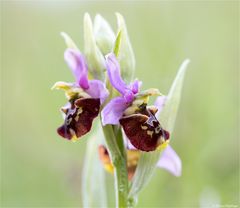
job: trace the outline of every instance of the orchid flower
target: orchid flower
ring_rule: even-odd
[[[163,151],[157,163],[157,168],[162,168],[166,170],[175,176],[179,176],[181,175],[182,167],[181,160],[177,154],[169,144]],[[131,143],[128,142],[126,137],[125,135],[124,142],[125,146],[127,150],[127,162],[128,180],[132,180],[133,177],[137,167],[140,156],[140,151],[134,147]],[[98,151],[100,160],[101,160],[106,171],[110,173],[113,173],[114,166],[111,162],[109,154],[106,147],[104,145],[100,145]],[[159,114],[164,106],[166,100],[166,96],[160,96],[156,99],[155,103],[155,107],[156,106],[158,110],[157,114]]]
[[[121,95],[121,96],[114,98],[106,105],[102,111],[102,121],[103,125],[109,124],[116,125],[120,123],[123,128],[125,133],[132,144],[136,148],[143,151],[152,151],[164,146],[166,146],[169,138],[169,134],[168,131],[164,130],[155,116],[158,109],[153,106],[147,107],[147,102],[149,95],[154,95],[158,91],[150,90],[139,93],[139,90],[141,83],[140,81],[136,80],[132,83],[128,85],[122,80],[120,73],[120,66],[115,55],[112,53],[106,57],[106,66],[109,79],[112,85]]]
[[[75,78],[75,82],[73,83],[57,82],[53,87],[53,88],[65,90],[69,103],[61,109],[65,115],[64,117],[65,119],[64,124],[57,129],[58,134],[65,138],[69,140],[76,140],[90,131],[92,124],[93,120],[99,113],[100,105],[103,104],[109,93],[105,86],[103,82],[99,80],[88,80],[88,67],[84,55],[80,51],[75,45],[71,39],[66,33],[62,33],[63,37],[64,37],[68,47],[65,51],[64,56],[65,60],[72,72]]]

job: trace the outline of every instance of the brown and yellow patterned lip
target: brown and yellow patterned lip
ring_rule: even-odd
[[[100,99],[98,98],[79,98],[72,102],[69,108],[65,108],[63,112],[66,114],[64,124],[57,129],[58,134],[64,138],[74,141],[89,132],[92,126],[93,119],[98,116],[100,108]]]
[[[148,152],[156,150],[160,145],[164,144],[168,140],[169,140],[170,135],[168,131],[164,130],[155,116],[156,112],[157,112],[156,108],[148,107],[145,105],[143,105],[139,107],[139,108],[135,113],[131,115],[123,116],[119,121],[123,128],[126,135],[134,147],[139,150]]]

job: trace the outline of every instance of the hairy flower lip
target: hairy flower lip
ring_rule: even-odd
[[[92,126],[93,119],[98,115],[100,108],[100,99],[98,98],[79,98],[72,102],[72,103],[69,108],[64,108],[64,113],[66,114],[64,124],[57,129],[58,134],[64,138],[75,141],[76,140],[82,136],[89,132]]]
[[[130,141],[133,146],[137,149],[148,152],[156,150],[157,148],[163,144],[168,140],[170,136],[169,132],[163,129],[159,122],[155,117],[156,109],[147,108],[146,105],[142,105],[136,113],[131,115],[125,116],[122,117],[119,121],[123,128],[126,135]]]
[[[75,78],[75,83],[57,82],[53,87],[53,89],[60,89],[64,90],[67,98],[70,104],[62,108],[62,111],[65,119],[64,124],[57,129],[58,134],[63,137],[69,140],[76,140],[90,131],[92,124],[93,120],[99,113],[100,108],[100,104],[104,103],[109,94],[108,90],[103,82],[99,80],[88,80],[88,66],[84,56],[77,47],[70,37],[65,33],[61,33],[62,37],[63,36],[68,47],[64,53],[64,58],[66,62],[71,70]]]
[[[156,150],[158,146],[166,142],[169,138],[169,133],[163,129],[158,120],[156,119],[155,114],[157,112],[157,108],[147,108],[148,97],[154,95],[162,95],[158,90],[153,88],[139,93],[139,89],[141,84],[138,80],[136,80],[128,85],[124,82],[121,76],[120,69],[120,65],[116,57],[112,52],[106,56],[106,64],[109,80],[114,88],[121,93],[122,96],[114,98],[105,106],[102,112],[102,121],[103,125],[110,124],[116,125],[119,124],[122,126],[125,133],[135,148],[136,148],[142,151],[152,151]]]

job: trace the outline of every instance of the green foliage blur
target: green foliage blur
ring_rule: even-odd
[[[181,157],[183,165],[183,172],[181,178],[176,178],[164,170],[157,170],[150,184],[139,195],[138,207],[203,207],[206,202],[215,205],[237,205],[239,201],[239,134],[238,111],[239,85],[239,1],[161,1],[118,2],[102,1],[1,1],[1,203],[2,207],[82,207],[81,188],[81,175],[87,136],[74,144],[57,136],[56,129],[63,121],[58,109],[67,102],[62,92],[49,90],[56,81],[73,81],[72,75],[63,58],[65,43],[58,33],[66,31],[83,50],[83,14],[88,11],[93,18],[98,12],[111,23],[116,32],[116,21],[115,12],[120,12],[125,18],[136,59],[136,77],[144,81],[142,89],[153,87],[159,88],[161,92],[166,94],[182,61],[188,57],[191,61],[186,76],[181,104],[171,145]],[[113,177],[107,173],[109,203],[114,206]]]

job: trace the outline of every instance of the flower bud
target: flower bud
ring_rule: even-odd
[[[97,45],[96,42],[93,32],[93,28],[91,19],[88,13],[87,12],[84,16],[84,40],[85,54],[87,61],[89,69],[89,71],[95,79],[103,80],[104,79],[104,75],[103,72],[105,69],[105,62],[104,57]]]
[[[94,34],[96,41],[97,45],[103,54],[105,55],[111,52],[112,51],[115,39],[115,35],[112,29],[109,24],[101,15],[97,14],[95,17],[94,22],[94,26],[93,31],[94,29]]]
[[[68,48],[75,49],[79,50],[74,42],[69,35],[64,32],[62,32],[60,33],[62,37],[63,37]]]
[[[120,43],[118,55],[118,59],[121,67],[121,74],[124,80],[128,81],[128,82],[132,80],[135,68],[135,58],[131,44],[129,38],[127,31],[126,25],[124,19],[122,15],[118,13],[116,13],[118,25],[118,35],[121,30],[121,32]]]

